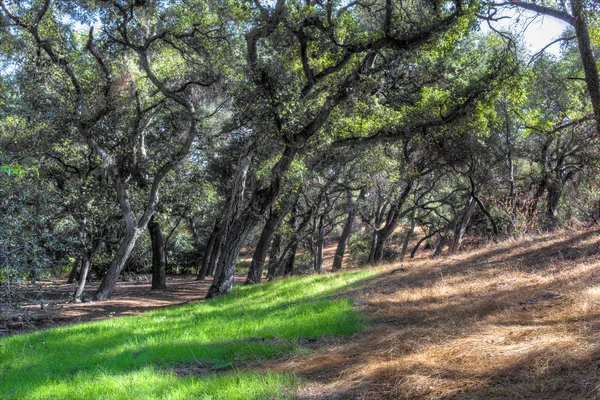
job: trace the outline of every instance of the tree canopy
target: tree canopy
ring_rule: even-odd
[[[430,248],[432,256],[460,251],[466,238],[470,244],[564,225],[596,223],[600,215],[597,169],[600,116],[600,82],[596,55],[600,47],[597,3],[589,0],[527,2],[372,0],[273,1],[153,0],[0,0],[0,282],[8,284],[55,274],[80,276],[75,301],[81,301],[87,274],[103,281],[93,298],[107,300],[123,273],[152,271],[153,289],[166,287],[165,273],[198,273],[198,279],[213,278],[208,297],[230,292],[241,269],[240,252],[250,252],[246,283],[251,284],[285,275],[324,271],[324,248],[335,243],[334,271],[349,262],[361,264],[408,257]],[[560,54],[530,54],[514,32],[481,28],[499,18],[498,9],[527,10],[567,22]]]

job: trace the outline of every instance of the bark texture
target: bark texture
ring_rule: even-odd
[[[218,235],[218,227],[216,223],[207,242],[204,254],[202,265],[199,270],[196,280],[204,280],[206,276],[209,271],[210,261],[211,263],[211,257],[213,254],[213,250],[215,246],[216,238]]]
[[[266,258],[274,235],[286,214],[285,210],[278,208],[279,209],[272,210],[267,220],[263,229],[259,240],[256,246],[255,250],[245,284],[261,283],[262,279],[262,275]]]
[[[349,189],[347,192],[347,209],[348,213],[335,253],[332,267],[332,271],[337,271],[341,269],[344,255],[348,241],[352,233],[354,223],[356,215],[352,197],[352,193]]]

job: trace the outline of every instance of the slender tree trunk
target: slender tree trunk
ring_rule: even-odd
[[[414,258],[421,244],[426,240],[430,238],[438,232],[434,231],[430,232],[430,233],[419,240],[411,252],[410,257],[410,258]]]
[[[370,245],[370,249],[367,261],[367,263],[372,264],[376,263],[375,262],[375,255],[376,249],[378,245],[378,240],[379,236],[378,231],[377,229],[374,229],[371,236]]]
[[[315,242],[314,251],[314,271],[319,274],[323,273],[324,246],[324,230],[325,214],[320,214],[318,221],[317,232],[317,237]]]
[[[110,296],[117,282],[119,275],[126,263],[135,245],[137,240],[143,232],[143,229],[128,227],[124,236],[117,250],[117,252],[105,276],[95,294],[93,299],[100,301],[107,300]]]
[[[450,253],[454,254],[458,252],[462,243],[463,236],[466,229],[468,225],[475,210],[477,203],[472,195],[469,199],[469,202],[465,211],[457,226],[453,240],[450,247]]]
[[[262,274],[266,258],[274,235],[286,214],[286,210],[280,209],[272,210],[265,224],[255,250],[245,283],[246,284],[260,283],[262,280]]]
[[[348,189],[347,193],[347,197],[348,215],[340,237],[334,258],[332,269],[332,271],[337,271],[341,269],[344,255],[348,241],[352,233],[355,217],[355,211],[352,199],[352,193]]]
[[[411,216],[411,220],[410,227],[408,231],[404,240],[402,249],[400,257],[400,261],[404,261],[407,252],[410,239],[414,231],[416,223],[416,222],[417,207],[415,203]]]
[[[208,272],[211,259],[216,240],[216,236],[218,235],[218,228],[216,224],[215,224],[207,243],[204,254],[202,266],[199,270],[196,280],[204,280]]]
[[[91,255],[86,252],[83,253],[81,261],[81,272],[77,287],[74,296],[73,301],[76,303],[81,303],[82,299],[82,296],[86,282],[91,263]]]
[[[512,150],[512,146],[513,148],[511,137],[512,137],[511,130],[510,116],[507,103],[505,100],[504,105],[504,114],[506,122],[506,134],[505,138],[507,150],[507,161],[509,176],[509,194],[508,196],[511,213],[510,220],[511,226],[514,230],[516,223],[517,206],[516,197],[516,185],[514,173],[514,164]]]
[[[71,271],[69,275],[67,283],[72,284],[70,283],[74,283],[76,275],[80,265],[80,258],[75,258]]]
[[[83,251],[81,258],[81,271],[80,276],[76,290],[73,299],[75,303],[79,303],[83,299],[81,299],[87,279],[88,274],[91,266],[92,259],[99,250],[102,243],[101,241],[92,242],[92,249],[88,251]]]
[[[166,261],[165,242],[160,225],[153,215],[148,225],[152,248],[152,281],[151,290],[159,290],[167,288],[166,281]]]

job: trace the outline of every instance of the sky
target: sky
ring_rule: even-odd
[[[497,22],[492,22],[492,26],[496,29],[501,30],[511,30],[522,33],[526,45],[534,55],[551,42],[559,37],[569,25],[565,22],[552,17],[539,15],[530,11],[505,8],[498,10],[497,16],[506,16],[511,17]],[[549,47],[546,51],[558,55],[560,52],[560,42]],[[481,28],[485,31],[489,31],[487,23],[483,23]]]

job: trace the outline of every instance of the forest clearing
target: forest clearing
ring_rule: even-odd
[[[276,287],[245,286],[231,295],[213,300],[139,314],[120,324],[121,317],[0,339],[0,386],[4,398],[141,398],[290,399],[592,399],[600,397],[600,271],[600,233],[595,229],[563,232],[511,240],[435,261],[425,257],[366,270],[336,273],[304,278],[287,278],[263,285]],[[64,361],[58,365],[44,363],[44,357],[57,357]],[[86,335],[96,339],[77,345],[77,339]],[[225,331],[226,341],[212,331]],[[249,298],[258,295],[261,300],[258,304]],[[232,311],[218,315],[228,306]],[[202,323],[192,321],[202,315]],[[112,354],[109,362],[102,354]],[[24,377],[21,371],[32,371]]]

